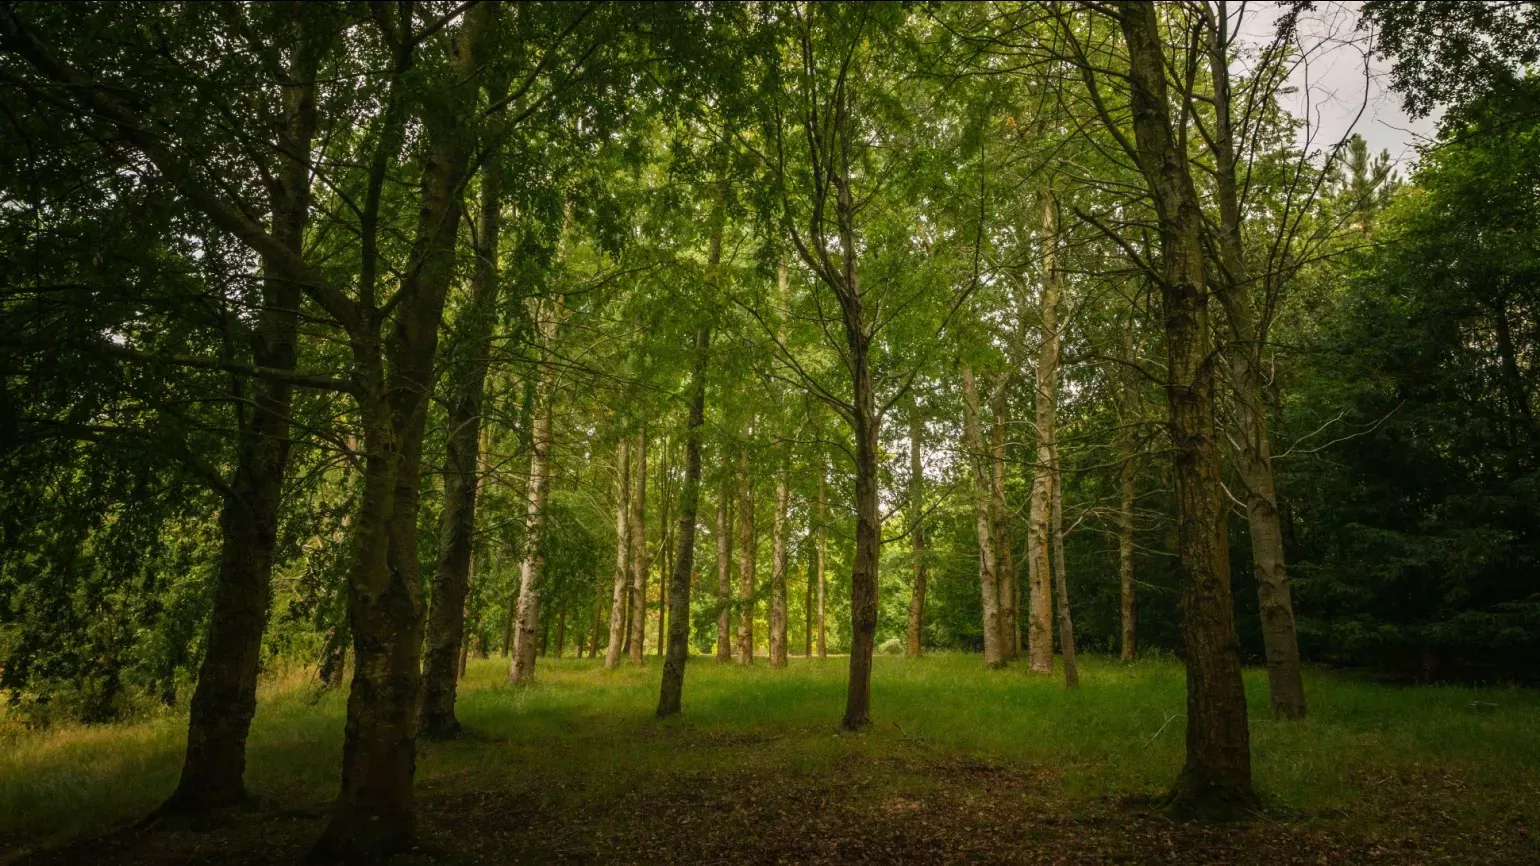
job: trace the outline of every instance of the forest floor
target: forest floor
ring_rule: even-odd
[[[846,661],[793,659],[788,671],[772,671],[762,658],[750,669],[697,657],[689,666],[684,715],[664,723],[653,719],[660,662],[605,673],[594,660],[542,659],[539,685],[519,690],[503,685],[503,661],[474,661],[462,687],[459,717],[477,735],[449,743],[420,743],[417,779],[420,847],[400,863],[623,862],[737,863],[758,862],[1540,863],[1540,692],[1519,689],[1403,688],[1317,670],[1307,676],[1312,718],[1287,724],[1268,718],[1264,673],[1247,672],[1255,777],[1267,803],[1249,821],[1220,825],[1171,822],[1155,804],[1181,765],[1183,733],[1183,670],[1174,662],[1085,659],[1079,692],[1021,670],[986,671],[975,656],[942,654],[915,661],[881,656],[875,674],[872,729],[852,735],[839,732]],[[337,786],[344,697],[295,674],[266,684],[250,741],[248,779],[256,804],[205,828],[134,826],[175,785],[185,720],[173,714],[135,724],[0,734],[0,863],[292,863],[316,837]]]

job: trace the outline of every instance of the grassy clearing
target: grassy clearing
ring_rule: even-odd
[[[418,784],[433,861],[506,858],[510,851],[535,859],[602,859],[686,849],[692,858],[753,854],[755,842],[725,828],[780,822],[793,837],[764,842],[766,853],[805,843],[800,859],[849,857],[828,839],[863,823],[888,835],[852,837],[867,852],[891,843],[898,858],[934,841],[937,856],[991,856],[947,835],[965,830],[1051,851],[1066,843],[1114,859],[1125,841],[1136,860],[1154,856],[1138,833],[1175,833],[1215,859],[1259,842],[1245,834],[1280,833],[1289,844],[1414,860],[1540,858],[1532,839],[1540,823],[1540,692],[1516,689],[1402,688],[1319,671],[1306,678],[1313,716],[1303,723],[1277,723],[1267,717],[1265,674],[1248,671],[1255,776],[1270,805],[1254,829],[1166,831],[1147,813],[1148,798],[1163,791],[1180,768],[1184,730],[1182,669],[1172,662],[1086,659],[1079,693],[1018,669],[990,673],[975,656],[940,654],[917,661],[879,657],[875,678],[874,729],[852,737],[836,730],[844,695],[844,660],[793,660],[787,672],[692,661],[681,719],[653,721],[659,664],[605,673],[593,661],[543,659],[539,685],[517,691],[504,685],[500,660],[473,662],[462,692],[460,719],[481,737],[420,748]],[[144,814],[171,790],[180,764],[183,719],[169,716],[138,724],[8,735],[0,745],[0,850],[39,850],[110,831]],[[248,784],[264,806],[221,833],[122,842],[116,853],[215,844],[236,863],[242,850],[298,853],[311,838],[337,785],[344,695],[320,694],[302,678],[267,685],[251,736]],[[946,816],[957,819],[912,838],[916,816]],[[1092,823],[1063,831],[1065,820]]]

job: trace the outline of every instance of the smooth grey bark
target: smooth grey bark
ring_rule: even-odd
[[[630,495],[630,462],[628,437],[620,436],[617,448],[616,528],[616,560],[612,583],[613,587],[609,627],[609,637],[604,664],[605,670],[612,670],[618,667],[623,645],[629,587],[630,522],[629,517]]]
[[[979,557],[979,580],[982,603],[984,662],[990,668],[1004,667],[1006,660],[1002,640],[1003,631],[1000,616],[998,571],[995,558],[996,545],[993,539],[993,513],[990,474],[990,458],[981,432],[980,401],[974,373],[970,365],[964,364],[962,370],[965,446],[972,480],[975,530]]]

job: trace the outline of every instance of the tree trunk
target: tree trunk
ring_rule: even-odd
[[[984,662],[990,668],[1004,667],[1006,661],[1001,640],[1003,633],[1000,616],[998,575],[995,558],[996,548],[992,534],[993,512],[988,466],[990,462],[981,431],[980,402],[972,366],[965,364],[962,369],[964,400],[964,419],[965,447],[972,480],[976,536],[979,555],[979,579],[982,603]]]
[[[1058,617],[1060,645],[1063,658],[1066,688],[1075,689],[1079,687],[1078,668],[1066,573],[1067,569],[1064,553],[1064,530],[1062,508],[1062,476],[1058,469],[1058,455],[1056,445],[1054,451],[1054,482],[1052,494],[1052,519],[1054,576],[1058,601]]]
[[[1122,330],[1124,370],[1121,377],[1120,400],[1120,413],[1123,429],[1120,445],[1122,456],[1120,471],[1119,530],[1118,542],[1119,554],[1121,632],[1121,660],[1134,661],[1137,655],[1136,615],[1137,610],[1134,585],[1135,567],[1135,532],[1136,470],[1133,425],[1136,407],[1132,364],[1135,360],[1131,317]]]
[[[658,486],[662,512],[659,527],[659,551],[661,560],[660,575],[660,595],[656,653],[661,657],[665,655],[666,641],[666,625],[668,610],[670,577],[672,573],[672,555],[669,538],[671,494],[669,479],[669,460],[670,454],[668,438],[664,437],[663,455]]]
[[[881,541],[879,507],[879,423],[868,356],[870,337],[863,322],[859,296],[857,291],[852,298],[845,299],[847,340],[853,378],[854,431],[856,442],[856,546],[851,579],[851,611],[852,633],[846,709],[842,724],[847,730],[854,730],[870,724],[870,686],[878,603],[878,571]],[[845,237],[846,251],[855,249],[854,237]],[[851,286],[856,286],[853,260],[849,266]]]
[[[657,716],[666,717],[680,712],[686,664],[689,656],[689,621],[690,593],[701,474],[701,429],[704,424],[705,384],[710,335],[704,327],[696,333],[696,354],[687,431],[685,476],[681,493],[678,533],[678,554],[674,562],[669,596],[672,607],[669,616],[670,628]],[[712,259],[719,259],[720,242],[718,234],[713,237]]]
[[[740,453],[738,500],[739,504],[737,550],[739,574],[739,599],[738,660],[740,664],[752,664],[754,649],[753,627],[755,610],[754,598],[755,586],[755,544],[748,455],[748,449],[745,445]]]
[[[609,637],[604,664],[605,670],[612,670],[618,667],[622,651],[627,613],[626,599],[629,592],[629,579],[630,523],[629,519],[630,479],[629,438],[623,435],[619,439],[617,450],[616,526],[616,559],[613,581],[612,601],[609,624]]]
[[[1219,251],[1222,291],[1218,293],[1235,341],[1225,354],[1236,399],[1237,434],[1236,465],[1246,490],[1246,504],[1273,715],[1282,719],[1303,718],[1306,710],[1296,629],[1288,583],[1265,407],[1261,350],[1268,332],[1254,314],[1242,240],[1242,221],[1230,109],[1230,88],[1226,32],[1229,23],[1205,12],[1210,71],[1215,89],[1215,115],[1214,131],[1215,189],[1220,211]]]
[[[921,457],[921,437],[922,427],[917,410],[911,419],[910,434],[909,518],[911,526],[911,555],[913,559],[913,581],[907,621],[907,654],[909,658],[919,658],[922,654],[922,636],[927,584],[926,542],[923,511],[924,497],[924,480]]]
[[[531,462],[525,542],[526,552],[522,565],[515,634],[515,647],[510,667],[509,682],[521,685],[533,682],[540,620],[540,597],[543,591],[545,556],[543,548],[546,505],[549,492],[554,389],[550,369],[541,369],[536,384]],[[549,303],[537,305],[539,346],[543,355],[552,349],[564,308],[561,297],[557,296]]]
[[[559,611],[556,629],[555,644],[555,656],[561,659],[565,643],[565,636],[567,615],[567,611],[565,605]]]
[[[724,483],[719,495],[717,514],[717,557],[718,581],[717,662],[732,662],[732,624],[731,567],[733,547],[733,525],[731,505],[732,498],[728,485]]]
[[[818,492],[816,568],[817,594],[817,652],[820,659],[827,659],[826,596],[826,551],[827,529],[826,473],[821,457]]]
[[[1187,814],[1235,812],[1256,803],[1251,778],[1247,713],[1230,588],[1225,513],[1220,497],[1220,461],[1215,437],[1213,365],[1207,307],[1207,281],[1202,214],[1185,153],[1177,143],[1171,123],[1163,53],[1156,10],[1152,3],[1123,3],[1117,15],[1128,48],[1132,118],[1137,144],[1132,152],[1151,190],[1160,229],[1161,290],[1167,349],[1169,423],[1175,473],[1183,637],[1188,685],[1186,763],[1168,801],[1174,811]]]
[[[1060,332],[1057,318],[1060,288],[1055,270],[1056,236],[1057,231],[1053,199],[1046,192],[1042,194],[1043,214],[1044,277],[1041,304],[1042,340],[1035,377],[1034,391],[1037,469],[1032,487],[1029,540],[1031,563],[1032,588],[1029,636],[1030,669],[1039,673],[1052,671],[1052,593],[1053,569],[1049,551],[1055,537],[1051,525],[1052,499],[1057,476],[1054,462],[1058,365],[1060,345]]]
[[[1058,616],[1060,647],[1064,662],[1066,688],[1078,688],[1079,683],[1063,547],[1062,478],[1056,435],[1058,362],[1061,329],[1057,317],[1062,291],[1057,264],[1057,239],[1058,231],[1056,203],[1051,193],[1044,191],[1042,195],[1044,288],[1042,310],[1044,341],[1037,372],[1036,389],[1040,477],[1047,481],[1053,577],[1058,598]]]
[[[455,736],[461,730],[454,711],[457,680],[455,674],[464,639],[464,616],[474,535],[479,475],[481,411],[497,313],[498,279],[498,255],[502,202],[502,161],[499,149],[492,150],[481,170],[481,211],[470,303],[462,314],[447,373],[449,381],[443,511],[441,516],[440,547],[428,619],[422,695],[419,710],[419,732],[428,739],[442,739]]]
[[[644,424],[637,436],[635,481],[630,511],[631,573],[632,577],[631,598],[631,641],[629,647],[629,659],[634,664],[642,664],[644,660],[646,622],[647,582],[649,564],[646,540],[646,523],[645,518],[647,475],[647,432]]]
[[[992,538],[995,546],[996,582],[998,589],[1001,655],[1007,663],[1019,656],[1018,638],[1020,633],[1016,589],[1015,567],[1008,526],[1009,520],[1005,491],[1006,427],[1007,421],[1009,376],[1002,374],[996,386],[992,401],[991,445],[990,449],[991,479]]]
[[[276,543],[283,484],[288,462],[292,385],[277,381],[254,381],[250,412],[241,414],[235,473],[220,509],[221,548],[205,652],[191,703],[185,759],[177,787],[160,812],[198,812],[244,802],[245,744],[255,710],[262,637],[269,609],[273,549]],[[282,87],[281,165],[269,190],[272,209],[271,235],[294,255],[302,255],[310,196],[310,153],[316,122],[315,81],[320,59],[330,42],[304,23],[305,14],[295,7],[291,34],[298,46]],[[264,257],[261,302],[254,331],[252,358],[257,365],[286,370],[295,369],[300,286],[279,262]]]
[[[769,652],[772,667],[785,667],[788,663],[788,622],[787,571],[789,563],[787,511],[789,507],[789,466],[783,466],[777,489],[773,533],[773,552],[771,594],[769,617]]]

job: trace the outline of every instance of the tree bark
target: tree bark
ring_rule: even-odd
[[[1057,317],[1060,289],[1055,272],[1056,230],[1053,199],[1044,192],[1043,199],[1044,272],[1041,303],[1042,340],[1035,376],[1034,392],[1037,468],[1034,479],[1030,504],[1030,529],[1029,538],[1032,586],[1029,643],[1030,667],[1035,672],[1051,672],[1053,651],[1052,624],[1053,617],[1051,584],[1054,578],[1050,550],[1055,538],[1051,525],[1052,500],[1057,477],[1054,461],[1058,365],[1060,346],[1060,332]]]
[[[629,657],[632,664],[643,664],[645,647],[648,559],[645,518],[647,475],[647,451],[648,441],[646,428],[644,424],[637,434],[635,481],[629,515],[631,523],[630,535],[631,549],[631,641],[629,647]]]
[[[659,525],[659,552],[661,560],[659,588],[660,595],[657,640],[657,655],[664,656],[666,647],[666,624],[668,612],[670,577],[672,573],[673,554],[670,548],[670,538],[669,534],[671,497],[669,464],[670,452],[668,440],[665,436],[663,443],[663,455],[661,463],[658,486],[662,512]]]
[[[755,585],[755,560],[756,548],[753,523],[754,511],[752,502],[749,470],[748,449],[745,445],[740,453],[738,500],[739,506],[737,547],[737,559],[739,571],[739,601],[738,660],[740,664],[752,664],[754,649],[753,629],[755,609],[754,599]]]
[[[771,594],[769,617],[769,645],[771,667],[785,667],[788,663],[788,620],[787,571],[789,563],[787,512],[789,508],[789,466],[783,466],[777,489],[773,533],[773,552]]]
[[[540,616],[540,599],[543,591],[545,556],[543,548],[546,507],[550,484],[554,385],[551,372],[542,365],[535,388],[534,421],[525,542],[526,551],[522,565],[515,634],[515,645],[508,681],[519,686],[533,682],[535,672]],[[539,347],[543,356],[552,350],[564,308],[561,296],[557,296],[549,302],[537,304]]]
[[[827,659],[826,596],[826,552],[827,528],[826,474],[821,457],[818,491],[816,569],[817,591],[817,652],[820,659]]]
[[[604,664],[605,670],[612,670],[618,667],[623,646],[625,625],[627,620],[627,607],[626,602],[629,591],[629,576],[630,526],[629,515],[630,493],[630,471],[629,438],[623,435],[619,439],[617,450],[616,526],[616,559],[613,581],[612,601],[609,624],[609,637]]]
[[[1002,657],[1008,662],[1019,657],[1019,621],[1015,567],[1008,526],[1009,518],[1005,492],[1006,427],[1007,423],[1009,375],[1002,375],[997,383],[992,401],[991,446],[990,450],[991,476],[992,537],[995,545],[996,581],[998,588]]]
[[[1041,196],[1043,211],[1043,274],[1044,288],[1042,310],[1044,337],[1036,378],[1038,454],[1040,463],[1039,478],[1046,478],[1049,513],[1047,530],[1051,537],[1053,578],[1058,598],[1058,618],[1060,646],[1064,664],[1066,688],[1078,688],[1079,683],[1063,547],[1062,476],[1056,436],[1058,367],[1061,331],[1057,313],[1063,292],[1057,265],[1058,229],[1056,203],[1051,193],[1044,191]]]
[[[670,628],[657,715],[661,718],[680,712],[686,665],[689,657],[689,621],[690,593],[701,474],[701,429],[704,424],[705,389],[710,335],[708,330],[701,328],[695,338],[696,354],[687,431],[685,476],[681,493],[678,532],[678,554],[674,562],[669,596],[672,607],[669,616]],[[713,259],[719,259],[720,242],[718,233],[712,245]]]
[[[1056,445],[1054,449],[1055,468],[1052,495],[1052,519],[1054,576],[1056,589],[1060,644],[1063,657],[1066,688],[1075,689],[1079,687],[1078,668],[1074,635],[1072,623],[1064,551],[1064,530],[1062,508],[1062,475],[1058,470],[1058,454]]]
[[[909,518],[911,525],[911,555],[913,559],[913,580],[907,622],[907,654],[909,658],[919,658],[922,654],[922,637],[927,585],[926,543],[923,508],[924,504],[924,479],[921,457],[921,436],[923,427],[916,408],[915,415],[911,417],[910,434]]]
[[[731,620],[732,610],[731,570],[733,547],[732,495],[725,482],[719,493],[717,513],[717,543],[718,593],[717,650],[716,657],[718,662],[731,662],[733,657],[732,646],[733,637]]]
[[[190,706],[186,751],[179,783],[159,812],[201,812],[244,802],[245,744],[255,709],[262,636],[269,612],[272,562],[290,448],[289,431],[293,388],[288,382],[254,380],[250,412],[241,414],[235,473],[222,502],[220,517],[221,549],[204,656]],[[310,200],[310,156],[316,123],[315,82],[320,60],[331,42],[306,22],[306,14],[296,7],[289,29],[297,48],[281,88],[283,120],[277,149],[281,161],[269,191],[272,213],[270,232],[292,255],[301,256]],[[296,277],[278,261],[264,256],[260,309],[254,330],[252,357],[256,365],[285,370],[295,369],[301,292]]]
[[[1245,488],[1247,512],[1273,715],[1281,719],[1302,718],[1307,714],[1296,629],[1287,575],[1265,405],[1261,350],[1266,341],[1266,327],[1255,317],[1242,240],[1242,221],[1230,109],[1229,59],[1226,50],[1228,21],[1209,14],[1205,6],[1207,42],[1216,114],[1212,141],[1215,165],[1215,190],[1220,212],[1218,245],[1222,291],[1218,292],[1234,341],[1225,354],[1236,399],[1236,427],[1239,440],[1235,462]]]
[[[468,593],[479,479],[481,412],[495,323],[498,292],[498,255],[502,202],[502,162],[500,149],[494,148],[481,168],[481,211],[470,303],[463,313],[457,337],[450,354],[443,511],[441,517],[440,548],[428,618],[422,694],[419,710],[419,729],[424,738],[441,739],[457,736],[461,728],[454,712],[457,681],[455,674],[464,639],[464,611]]]
[[[1006,663],[1002,640],[1003,632],[1000,615],[998,571],[995,559],[996,547],[993,537],[993,511],[989,471],[990,459],[981,432],[980,401],[972,366],[965,364],[962,369],[965,446],[972,479],[976,536],[979,555],[979,579],[982,602],[983,652],[985,665],[992,668],[1003,667]]]
[[[1121,376],[1120,399],[1120,417],[1123,427],[1120,444],[1122,455],[1119,486],[1120,491],[1118,528],[1121,634],[1120,648],[1122,661],[1134,661],[1137,656],[1137,640],[1135,582],[1135,532],[1136,470],[1133,425],[1135,414],[1135,395],[1132,365],[1135,360],[1131,317],[1122,329],[1124,369]]]
[[[1203,218],[1186,157],[1171,123],[1164,57],[1155,5],[1147,2],[1120,2],[1115,9],[1129,54],[1130,104],[1136,141],[1131,152],[1149,187],[1158,217],[1162,269],[1160,282],[1167,349],[1169,423],[1175,473],[1183,637],[1188,685],[1186,762],[1167,804],[1178,814],[1226,813],[1252,806],[1257,801],[1252,787],[1246,705],[1230,588],[1225,513],[1220,496],[1220,463],[1215,434],[1212,352],[1207,307],[1207,265],[1202,238]]]

